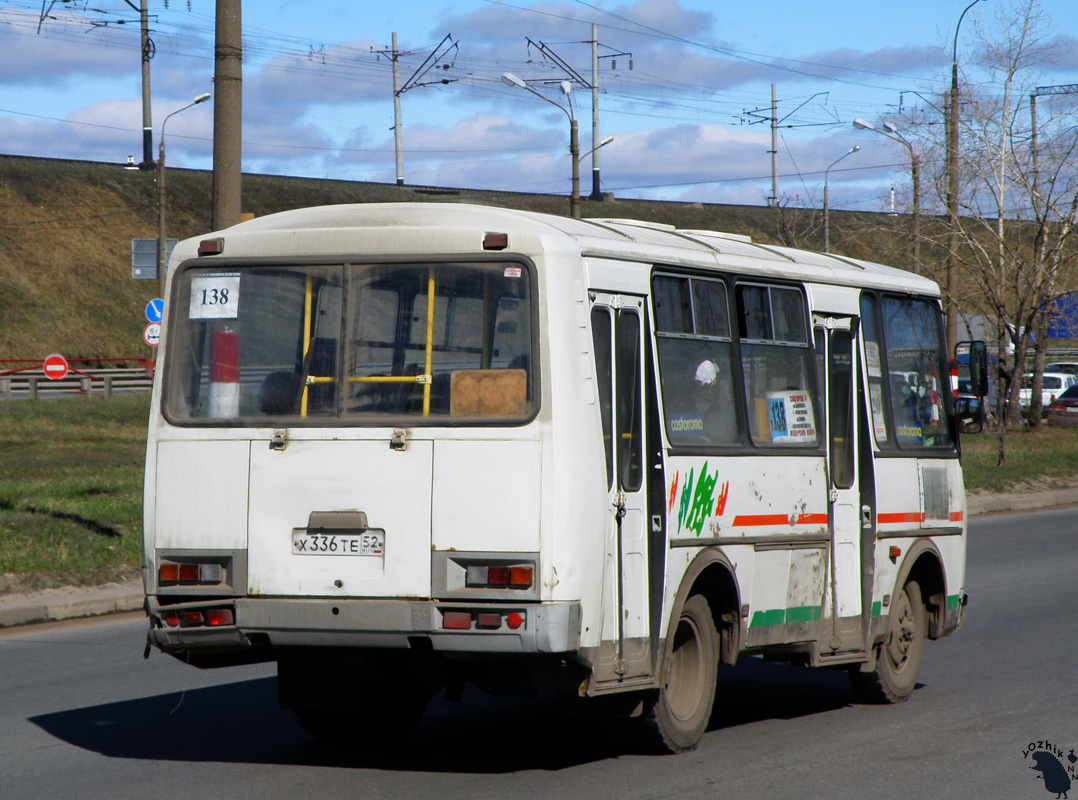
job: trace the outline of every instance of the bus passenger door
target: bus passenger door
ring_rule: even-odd
[[[865,646],[865,589],[871,590],[872,573],[863,568],[865,558],[873,559],[872,545],[862,541],[862,525],[866,522],[871,526],[871,505],[868,511],[869,520],[864,520],[861,486],[863,460],[858,458],[859,447],[866,446],[859,420],[858,398],[857,319],[849,317],[823,317],[816,315],[816,344],[818,353],[825,347],[826,356],[823,367],[827,414],[829,494],[829,523],[831,531],[831,560],[829,598],[831,625],[830,636],[822,639],[823,648],[835,654],[861,652]]]
[[[597,293],[591,317],[606,458],[609,506],[604,574],[601,680],[623,680],[651,673],[649,640],[647,498],[646,473],[644,466],[645,433],[643,408],[644,298]]]

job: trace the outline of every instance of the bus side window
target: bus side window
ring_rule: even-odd
[[[667,437],[672,446],[733,445],[741,440],[732,364],[729,313],[726,284],[720,280],[658,274],[653,281],[653,299],[657,349]]]
[[[750,436],[755,445],[812,446],[817,445],[816,413],[812,396],[811,372],[814,368],[808,341],[804,298],[800,290],[794,287],[740,284],[736,292],[738,313],[741,325],[741,357]]]
[[[610,314],[605,308],[593,308],[591,317],[598,392],[602,425],[603,445],[605,455],[608,489],[613,483],[613,445],[612,434],[613,426],[612,403],[612,373],[611,369],[612,349],[611,323]]]

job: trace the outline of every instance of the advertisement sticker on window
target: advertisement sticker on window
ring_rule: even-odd
[[[809,444],[814,442],[816,436],[811,402],[807,392],[800,390],[790,390],[790,391],[768,392],[767,397],[768,418],[772,443],[800,443]]]

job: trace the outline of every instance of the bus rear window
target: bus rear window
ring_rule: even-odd
[[[386,425],[449,424],[483,421],[522,422],[535,414],[535,329],[531,270],[518,262],[287,267],[244,267],[231,271],[188,268],[179,273],[171,311],[165,396],[167,416],[174,421],[260,425],[268,418],[296,422]]]

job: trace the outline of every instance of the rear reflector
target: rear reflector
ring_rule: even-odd
[[[231,608],[225,608],[223,609],[211,609],[206,612],[206,620],[208,625],[212,627],[225,626],[230,626],[234,624],[234,614]]]
[[[512,612],[506,616],[506,623],[509,628],[514,630],[518,629],[523,625],[524,619],[523,615],[517,612]]]
[[[472,623],[472,616],[470,612],[448,611],[443,612],[443,627],[448,629],[465,630],[470,630]]]
[[[479,613],[477,618],[476,627],[483,629],[499,629],[502,625],[502,617],[500,613]]]

